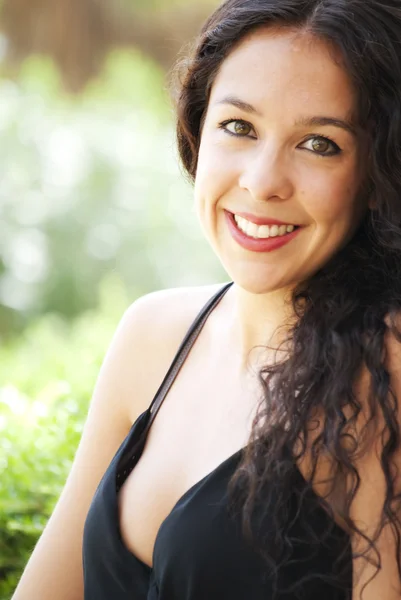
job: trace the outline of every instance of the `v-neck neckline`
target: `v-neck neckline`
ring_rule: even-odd
[[[154,563],[155,553],[160,535],[162,529],[189,496],[195,497],[197,493],[213,480],[222,470],[233,463],[237,463],[247,447],[246,445],[237,450],[221,462],[213,469],[190,487],[182,494],[161,523],[156,534],[152,555],[152,568],[128,549],[122,538],[119,513],[117,482],[117,478],[118,466],[120,461],[136,432],[136,426],[140,426],[142,419],[150,418],[149,408],[141,414],[133,425],[116,458],[111,475],[113,483],[112,498],[114,507],[115,523],[114,531],[121,551],[131,560],[140,565],[150,577],[154,572]],[[299,486],[308,487],[308,492],[319,500],[319,496],[308,484],[298,466],[294,460],[293,469],[295,478],[294,485],[298,479]],[[330,516],[323,507],[318,507],[319,512],[323,512],[326,518],[332,521],[333,527],[345,536],[349,535]],[[131,472],[135,467],[141,456],[143,451],[143,446],[142,449]]]
[[[237,450],[221,462],[208,473],[190,487],[182,494],[163,520],[160,525],[157,532],[152,553],[152,567],[143,561],[132,552],[126,545],[122,537],[119,510],[119,491],[117,491],[116,478],[119,460],[116,461],[112,474],[112,478],[114,483],[113,490],[114,511],[116,516],[116,534],[120,547],[124,553],[130,556],[134,561],[138,563],[150,574],[154,572],[154,564],[155,552],[162,528],[180,507],[183,502],[190,496],[195,494],[208,483],[229,464],[237,462],[246,448],[246,446]],[[140,459],[142,451],[136,461],[133,470]],[[128,434],[125,447],[128,443],[131,436]],[[139,416],[138,420],[145,415],[147,410]],[[135,433],[132,429],[130,433]],[[126,480],[123,481],[123,486]]]

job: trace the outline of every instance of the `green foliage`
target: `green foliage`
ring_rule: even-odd
[[[102,281],[99,311],[84,314],[72,324],[53,314],[44,316],[30,326],[22,337],[0,350],[0,472],[0,600],[9,600],[24,567],[51,513],[67,477],[80,437],[90,398],[103,357],[119,320],[129,303],[124,287],[114,275]]]
[[[18,85],[8,81],[0,82],[0,158],[3,176],[0,192],[0,337],[23,328],[29,320],[50,311],[72,318],[82,311],[95,307],[99,283],[108,272],[117,272],[131,294],[135,294],[139,285],[142,292],[173,285],[205,283],[221,278],[222,272],[202,236],[192,209],[192,190],[181,175],[176,158],[171,110],[162,73],[138,52],[122,51],[110,54],[101,78],[90,86],[83,96],[74,100],[61,94],[57,73],[49,60],[33,56],[24,65]]]

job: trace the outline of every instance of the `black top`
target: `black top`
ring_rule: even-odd
[[[241,535],[239,518],[227,513],[227,484],[240,460],[243,448],[236,452],[189,489],[178,501],[159,529],[154,548],[152,569],[133,555],[124,544],[120,535],[117,496],[119,489],[139,460],[152,421],[210,313],[232,284],[224,286],[205,306],[194,321],[181,345],[173,362],[150,407],[138,417],[105,473],[96,491],[85,523],[83,543],[84,600],[273,600],[272,581],[267,575],[266,564],[256,552],[247,545]],[[309,544],[303,543],[304,534],[297,517],[297,501],[293,501],[289,516],[293,515],[292,536],[295,541],[290,562],[279,569],[279,588],[283,589],[313,573],[319,573],[318,577],[307,579],[301,594],[284,593],[278,597],[283,600],[301,598],[308,600],[350,600],[352,584],[352,561],[349,536],[333,521],[322,507],[308,508],[308,504],[315,506],[312,498],[302,505],[308,528],[319,536],[331,526],[330,536],[319,542],[312,553]],[[345,555],[345,565],[349,567],[342,589],[324,579],[332,574],[334,561],[343,551]],[[294,461],[294,490],[307,487],[305,481]],[[312,489],[306,491],[314,496]]]

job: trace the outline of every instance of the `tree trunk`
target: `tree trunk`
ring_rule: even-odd
[[[200,24],[210,10],[210,4],[198,2],[194,4],[188,3],[183,7],[176,6],[157,11],[134,9],[116,9],[116,2],[108,0],[3,0],[1,12],[1,30],[7,41],[7,50],[6,61],[9,65],[18,67],[25,58],[32,54],[44,54],[51,57],[60,70],[65,87],[69,92],[80,92],[91,78],[98,74],[108,51],[115,47],[128,46],[135,46],[151,57],[167,70],[173,65],[182,46],[194,37],[198,31]]]

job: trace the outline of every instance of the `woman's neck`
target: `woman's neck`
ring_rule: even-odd
[[[230,354],[235,360],[240,369],[246,370],[251,363],[253,367],[265,365],[267,361],[276,357],[274,351],[286,338],[287,327],[294,322],[293,311],[290,296],[291,291],[287,289],[279,290],[266,294],[252,294],[234,284],[223,299],[220,314],[219,339],[226,339]],[[282,345],[282,351],[277,356],[281,361],[285,356],[285,345]]]

